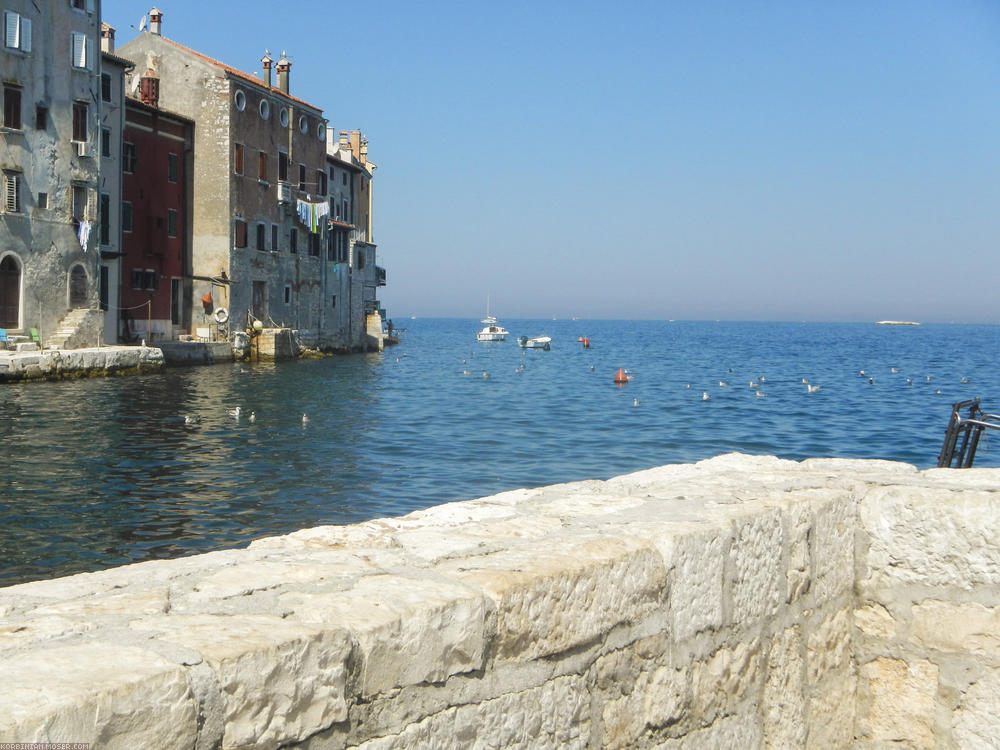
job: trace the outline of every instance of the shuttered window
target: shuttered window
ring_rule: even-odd
[[[7,48],[20,50],[26,53],[31,52],[31,21],[17,13],[12,11],[4,11],[3,17],[4,25],[4,43]]]
[[[3,211],[9,213],[20,213],[21,209],[21,174],[10,172],[3,173]]]
[[[22,127],[21,105],[22,93],[20,88],[5,85],[3,88],[3,125],[8,128],[20,130]]]
[[[71,54],[72,64],[74,68],[92,70],[94,59],[94,40],[87,37],[86,34],[78,32],[71,32]]]

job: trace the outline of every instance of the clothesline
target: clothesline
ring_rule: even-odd
[[[330,208],[328,202],[322,202],[314,203],[301,200],[297,200],[297,213],[301,222],[310,228],[311,233],[318,233],[320,225],[320,220],[325,216],[329,215]]]

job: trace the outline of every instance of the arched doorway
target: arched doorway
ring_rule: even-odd
[[[69,304],[70,308],[77,308],[86,306],[88,297],[87,293],[88,279],[86,271],[82,265],[77,264],[72,267],[70,274],[70,287]]]
[[[0,328],[19,328],[20,288],[21,271],[17,260],[11,255],[7,255],[0,262]]]

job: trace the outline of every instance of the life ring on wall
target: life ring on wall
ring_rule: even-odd
[[[215,310],[214,315],[215,320],[219,323],[222,324],[226,323],[229,319],[229,314],[227,308],[220,307]]]

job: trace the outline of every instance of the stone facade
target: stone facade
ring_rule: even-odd
[[[101,102],[100,3],[96,0],[40,3],[29,0],[6,0],[0,10],[3,33],[0,55],[5,119],[0,125],[0,169],[2,176],[0,200],[0,328],[24,334],[36,327],[44,341],[55,331],[70,309],[98,309],[100,271],[98,197]],[[81,241],[80,225],[91,227],[86,243]]]
[[[1000,470],[927,470],[881,461],[813,460],[798,462],[730,454],[693,465],[667,466],[616,478],[515,491],[351,526],[315,528],[257,541],[248,548],[138,565],[0,589],[0,650],[6,688],[0,698],[0,740],[75,741],[102,747],[377,749],[424,747],[714,748],[989,747],[1000,732],[999,591]]]

